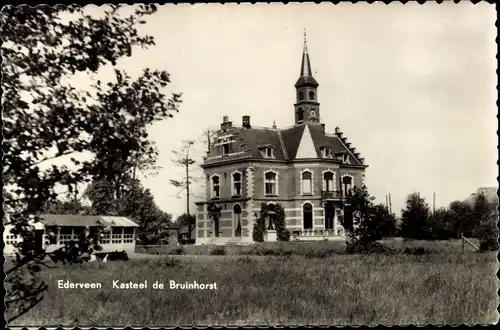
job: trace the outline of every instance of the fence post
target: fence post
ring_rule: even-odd
[[[463,233],[461,233],[462,247],[462,254],[466,253],[465,252],[465,242],[464,238]]]

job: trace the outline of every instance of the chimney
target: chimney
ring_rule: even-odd
[[[230,121],[229,120],[228,116],[224,116],[223,119],[223,123],[221,125],[221,130],[225,131],[231,128],[232,126],[232,122]]]
[[[335,128],[335,134],[339,134],[340,132],[340,130],[338,126],[336,127]]]
[[[273,123],[272,128],[275,129],[277,128],[275,121],[273,121]]]
[[[325,124],[322,123],[321,125],[323,133],[325,133]]]
[[[250,122],[250,116],[246,115],[244,116],[242,116],[242,127],[248,129],[252,128],[251,127]]]

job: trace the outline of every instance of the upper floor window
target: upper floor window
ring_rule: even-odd
[[[268,195],[276,195],[276,173],[272,172],[266,172],[265,175],[265,194]]]
[[[328,192],[334,191],[334,173],[332,172],[325,172],[324,175],[323,180],[324,190]]]
[[[314,100],[315,99],[315,95],[314,91],[310,91],[309,94],[309,98],[310,100]]]
[[[306,171],[302,173],[302,194],[312,194],[312,173],[308,171]]]
[[[212,198],[219,198],[220,196],[220,180],[219,176],[213,176],[212,179]]]
[[[350,194],[350,193],[352,189],[352,181],[353,181],[352,177],[348,176],[344,176],[342,179],[343,190],[345,195]]]
[[[242,182],[241,177],[242,177],[241,173],[237,172],[239,173],[234,173],[232,177],[233,179],[233,196],[240,196],[241,194]]]

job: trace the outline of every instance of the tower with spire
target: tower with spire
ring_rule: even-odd
[[[312,74],[310,59],[307,46],[307,35],[304,28],[304,43],[301,66],[299,78],[295,84],[296,94],[296,103],[294,104],[295,112],[295,124],[314,123],[320,122],[320,116],[317,90],[319,86],[318,82],[315,79]]]

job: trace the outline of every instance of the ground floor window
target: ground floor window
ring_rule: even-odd
[[[73,228],[63,227],[61,227],[59,231],[59,244],[65,244],[71,242],[73,239]]]
[[[6,235],[5,240],[5,244],[8,245],[13,245],[16,241],[16,235],[12,234],[8,234],[10,235]]]
[[[111,240],[111,234],[109,233],[102,233],[101,238],[101,239],[100,243],[103,244],[110,244]]]
[[[134,228],[124,228],[123,231],[123,243],[133,243],[133,240]]]
[[[304,229],[312,229],[313,227],[313,208],[311,204],[307,203],[303,205],[303,225]]]
[[[120,227],[114,227],[116,228],[112,228],[112,244],[121,244],[122,242],[122,228]]]

